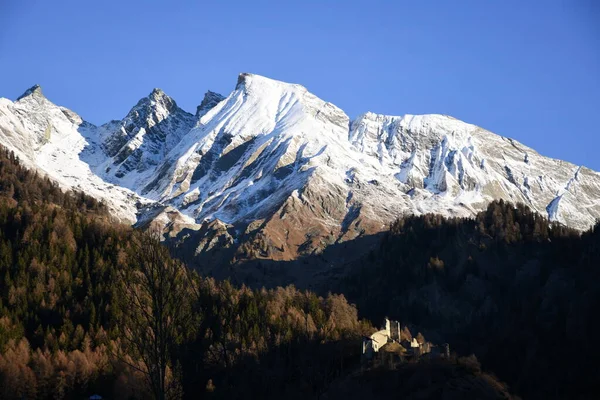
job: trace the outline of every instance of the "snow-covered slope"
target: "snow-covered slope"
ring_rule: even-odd
[[[90,165],[81,159],[80,155],[83,149],[95,140],[96,127],[84,121],[75,113],[63,107],[56,106],[44,97],[40,87],[37,85],[27,90],[15,103],[0,97],[0,144],[14,151],[25,165],[38,169],[67,189],[80,190],[105,202],[114,216],[124,222],[136,222],[137,204],[147,202],[130,190],[110,184],[92,172]]]
[[[595,222],[600,212],[600,174],[582,166],[541,156],[535,151],[512,139],[499,136],[474,125],[468,124],[448,116],[436,115],[407,115],[402,117],[386,116],[367,113],[353,122],[350,131],[350,142],[362,153],[378,159],[380,163],[396,171],[395,178],[411,187],[409,194],[416,200],[415,205],[419,211],[444,212],[444,208],[462,204],[466,207],[480,210],[493,199],[502,199],[526,204],[551,220],[560,222],[578,229],[586,229]]]
[[[468,216],[484,208],[494,198],[523,203],[552,219],[583,230],[600,217],[600,174],[580,166],[542,156],[522,144],[444,115],[430,115],[394,117],[367,113],[352,121],[342,110],[308,92],[306,88],[250,74],[240,74],[235,90],[226,97],[208,91],[194,115],[181,110],[172,99],[158,89],[142,100],[120,121],[112,121],[99,127],[85,122],[73,112],[47,101],[36,86],[15,102],[0,98],[0,143],[18,152],[23,158],[67,187],[78,187],[111,203],[114,210],[131,218],[141,203],[154,211],[137,216],[146,223],[154,217],[199,229],[198,223],[220,220],[219,231],[260,241],[262,256],[286,260],[302,254],[318,252],[330,244],[382,230],[399,215],[432,212],[450,216]]]

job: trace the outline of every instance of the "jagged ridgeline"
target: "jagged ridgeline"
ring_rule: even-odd
[[[160,225],[173,236],[187,229],[183,236],[201,268],[204,253],[211,253],[215,242],[231,247],[228,261],[255,258],[287,261],[325,252],[327,248],[359,237],[380,233],[399,215],[433,213],[454,217],[473,217],[495,199],[521,203],[550,219],[582,231],[588,229],[600,215],[600,174],[585,167],[545,157],[525,145],[446,115],[383,115],[367,112],[352,120],[341,108],[313,94],[305,87],[243,72],[233,90],[226,96],[207,91],[195,113],[186,112],[162,90],[156,89],[138,101],[123,118],[95,126],[72,111],[49,101],[36,85],[15,101],[0,98],[0,143],[19,154],[24,163],[48,174],[65,188],[79,188],[104,203],[113,215],[129,223]],[[305,279],[319,279],[322,268]]]
[[[415,324],[433,341],[437,337],[445,338],[459,353],[474,352],[485,367],[493,371],[514,390],[526,398],[595,398],[600,391],[597,368],[600,358],[600,348],[595,343],[600,334],[600,324],[596,314],[600,308],[600,224],[583,233],[547,220],[523,205],[515,206],[501,201],[493,203],[473,219],[449,219],[436,215],[402,218],[393,223],[378,247],[353,267],[339,289],[357,304],[362,313],[375,320],[386,315],[398,315]]]

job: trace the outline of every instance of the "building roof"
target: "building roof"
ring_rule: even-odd
[[[379,346],[386,344],[388,341],[388,337],[387,332],[386,330],[382,330],[377,332],[376,332],[371,335],[371,339],[376,342]]]

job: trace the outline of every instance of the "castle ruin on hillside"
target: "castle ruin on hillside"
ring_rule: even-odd
[[[424,340],[420,341],[413,337],[405,327],[406,333],[402,332],[400,322],[385,318],[384,325],[382,329],[374,333],[370,336],[363,336],[362,345],[362,355],[364,360],[371,360],[383,353],[392,353],[398,356],[402,360],[407,357],[412,358],[417,358],[427,354],[431,354],[436,356],[449,357],[449,347],[447,343],[441,346],[435,346]]]

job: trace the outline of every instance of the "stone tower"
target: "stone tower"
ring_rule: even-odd
[[[397,321],[391,321],[390,323],[391,325],[389,337],[393,340],[400,342],[400,323]]]

